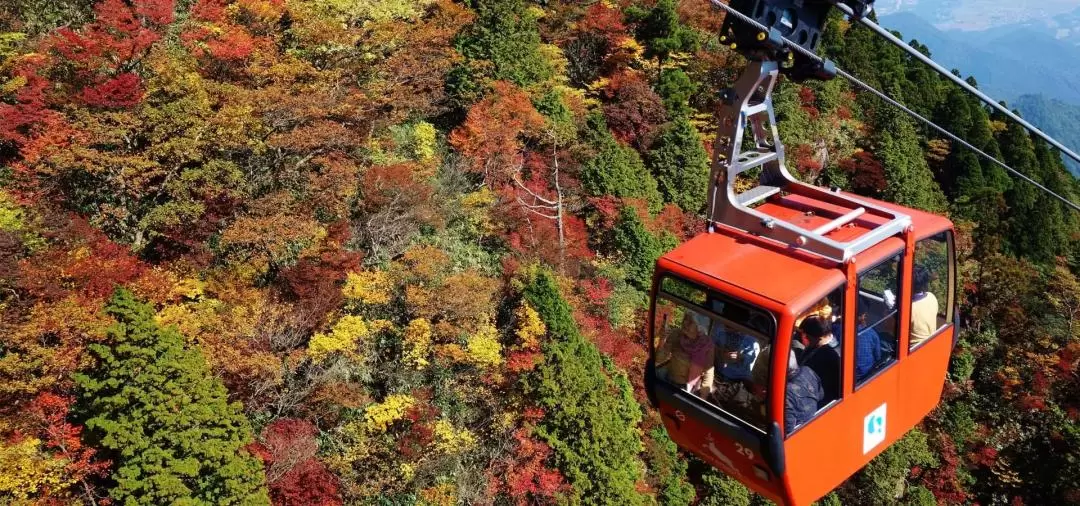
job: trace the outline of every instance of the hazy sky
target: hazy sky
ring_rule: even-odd
[[[879,0],[874,4],[879,13],[884,14],[900,11],[913,11],[943,29],[980,30],[1002,25],[1028,21],[1047,20],[1053,16],[1075,10],[1080,8],[1080,0]]]

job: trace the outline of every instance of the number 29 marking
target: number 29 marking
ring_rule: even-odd
[[[749,448],[747,448],[742,445],[738,443],[735,443],[737,453],[744,456],[748,459],[752,460],[754,459],[754,455],[753,451]]]

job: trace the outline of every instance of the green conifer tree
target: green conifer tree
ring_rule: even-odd
[[[699,504],[703,506],[752,506],[755,494],[737,480],[710,467],[702,475],[702,490]]]
[[[909,107],[924,116],[929,117],[943,100],[944,89],[942,80],[934,70],[912,57],[905,55],[906,77],[903,91]],[[929,48],[915,40],[908,42],[912,47],[928,57],[932,56]]]
[[[657,182],[645,166],[639,154],[633,149],[618,142],[608,129],[602,115],[598,113],[592,113],[587,120],[586,132],[581,136],[594,147],[596,153],[583,164],[580,174],[580,180],[586,193],[592,196],[611,196],[642,199],[648,203],[651,212],[658,212],[664,200],[657,188]]]
[[[1070,235],[1065,216],[1069,211],[1063,208],[1061,202],[1047,193],[1039,191],[1036,203],[1036,211],[1032,216],[1032,221],[1027,224],[1033,237],[1032,242],[1036,244],[1034,250],[1043,256],[1032,260],[1048,263],[1052,262],[1055,256],[1066,252],[1065,248],[1069,245]],[[1036,159],[1040,170],[1040,179],[1047,188],[1059,194],[1068,190],[1060,177],[1066,174],[1064,165],[1059,154],[1053,152],[1045,141],[1035,138],[1033,142]]]
[[[1039,214],[1043,212],[1039,205],[1039,190],[1031,184],[1013,184],[1005,195],[1009,208],[1007,223],[1007,243],[1013,253],[1036,262],[1045,261],[1053,256],[1053,246],[1043,239],[1043,233],[1033,233],[1032,224],[1040,220]],[[1003,161],[1017,171],[1030,177],[1038,182],[1042,182],[1041,172],[1032,141],[1027,131],[1019,124],[1009,121],[1007,128],[999,134],[998,140],[1003,156]],[[998,120],[1005,120],[1004,115],[995,115]]]
[[[690,98],[697,90],[697,86],[683,70],[678,68],[668,68],[661,72],[656,88],[656,93],[662,97],[664,105],[670,116],[689,114],[691,110],[689,103]]]
[[[648,231],[638,214],[631,206],[625,206],[621,210],[613,231],[613,243],[616,250],[625,260],[628,281],[640,290],[647,291],[651,288],[652,273],[656,259],[666,251],[673,248],[677,245],[677,239],[668,234],[663,234],[659,237]]]
[[[927,163],[914,126],[911,119],[891,109],[879,109],[875,122],[879,126],[875,153],[885,169],[887,184],[884,195],[887,200],[910,207],[936,212],[943,212],[946,207],[946,200],[931,172]]]
[[[646,497],[637,491],[635,485],[644,472],[639,455],[643,448],[640,430],[641,408],[635,399],[628,379],[600,354],[595,345],[582,336],[573,318],[570,306],[561,295],[553,275],[544,269],[531,274],[524,289],[524,299],[539,312],[551,338],[543,347],[544,361],[526,381],[526,390],[535,397],[546,414],[536,431],[553,449],[553,461],[572,486],[569,498],[571,503],[636,505],[646,503]]]
[[[679,0],[659,0],[643,19],[638,27],[638,39],[645,43],[647,57],[656,57],[662,62],[668,59],[671,53],[693,50],[698,46],[699,42],[693,30],[681,24],[677,10]]]
[[[1002,155],[1000,149],[991,129],[990,122],[990,116],[987,110],[977,98],[968,95],[969,107],[972,112],[972,123],[966,139],[974,146],[991,156],[1000,159]],[[982,167],[983,180],[988,187],[999,193],[1008,190],[1012,184],[1010,177],[1005,170],[995,163],[980,157],[979,160]]]
[[[647,156],[649,166],[656,179],[659,190],[665,202],[674,203],[686,212],[695,213],[701,211],[706,202],[709,171],[709,159],[699,134],[686,115],[678,115],[664,130]]]
[[[487,60],[491,62],[493,79],[510,81],[520,86],[526,86],[548,80],[555,74],[555,70],[540,50],[541,42],[537,17],[523,0],[478,0],[474,2],[477,15],[475,23],[464,30],[456,43],[459,51],[469,60]]]
[[[649,437],[645,442],[645,460],[648,466],[647,471],[651,478],[656,480],[655,486],[657,490],[657,503],[666,506],[687,506],[695,500],[695,489],[687,480],[688,463],[686,458],[680,454],[678,447],[661,425],[649,431]]]
[[[954,201],[979,190],[985,186],[981,164],[973,152],[953,142],[949,154],[941,169],[940,179],[942,188]],[[966,139],[971,132],[973,120],[968,98],[964,92],[954,85],[949,91],[947,98],[936,111],[936,122],[947,130]]]
[[[105,310],[116,322],[108,329],[106,342],[89,345],[89,351],[95,362],[89,370],[76,376],[82,413],[86,416],[86,436],[114,465],[110,495],[119,504],[247,505],[270,504],[260,461],[243,450],[252,440],[252,431],[238,404],[228,404],[225,386],[213,376],[199,351],[185,347],[183,337],[173,328],[161,328],[155,323],[152,308],[147,304],[137,301],[130,291],[119,289],[114,295]]]

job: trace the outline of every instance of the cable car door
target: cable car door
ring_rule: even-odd
[[[895,417],[900,370],[896,365],[896,344],[899,331],[900,306],[897,302],[903,253],[899,252],[880,263],[866,268],[855,277],[850,273],[848,282],[829,297],[836,314],[843,316],[832,325],[836,351],[840,353],[840,366],[838,386],[839,391],[825,392],[827,397],[835,399],[821,407],[809,421],[794,428],[784,441],[788,481],[795,504],[810,504],[838,486],[880,452],[903,431],[888,422]],[[822,361],[807,361],[810,354],[830,352],[826,346],[804,352],[800,366],[819,365]],[[830,371],[817,370],[823,379]],[[842,308],[835,307],[842,300]]]

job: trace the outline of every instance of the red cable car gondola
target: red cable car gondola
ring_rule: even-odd
[[[674,442],[765,497],[781,504],[808,504],[828,493],[922,420],[939,403],[956,331],[956,272],[951,222],[943,217],[834,190],[822,189],[796,181],[784,167],[784,152],[776,132],[771,93],[780,70],[775,60],[753,62],[731,91],[720,115],[721,127],[715,146],[709,201],[709,230],[664,255],[656,262],[648,330],[650,358],[646,374],[647,390]],[[821,381],[822,398],[798,419],[786,408],[788,379],[810,368]],[[757,186],[736,194],[737,179],[747,171],[761,171]],[[807,347],[799,325],[810,318],[811,338],[832,343]],[[743,150],[746,123],[755,139],[751,149]]]

